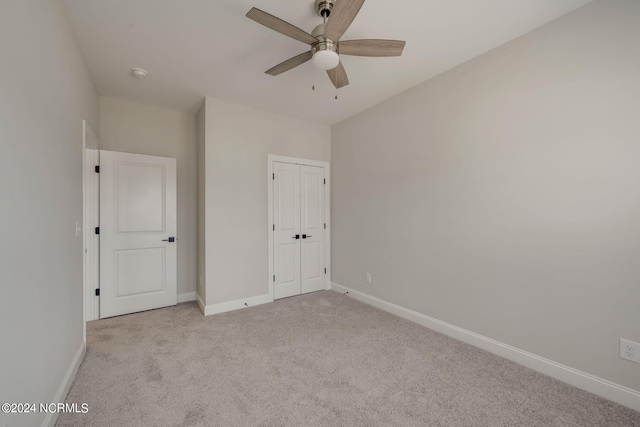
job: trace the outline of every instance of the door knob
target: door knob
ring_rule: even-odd
[[[310,235],[303,234],[302,237],[304,239],[313,237]]]
[[[165,241],[171,243],[175,242],[175,237],[169,237],[168,239],[164,239],[161,241]]]
[[[300,235],[298,234],[296,234],[296,235],[291,238],[297,239],[300,239]]]

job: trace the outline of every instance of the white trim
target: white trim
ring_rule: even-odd
[[[331,171],[330,164],[326,162],[325,171],[325,177],[326,181],[325,190],[325,221],[327,225],[325,232],[325,265],[327,270],[325,276],[325,289],[327,290],[331,289],[331,213]]]
[[[485,350],[552,377],[599,396],[613,401],[640,412],[640,392],[587,373],[578,370],[512,346],[464,329],[445,322],[352,289],[332,282],[332,289],[343,294],[348,292],[348,296],[388,312]]]
[[[194,290],[193,292],[179,293],[177,296],[177,303],[182,303],[187,302],[196,301],[196,293]]]
[[[88,301],[90,293],[88,293],[89,285],[87,279],[89,275],[88,270],[88,243],[88,238],[86,230],[87,226],[88,208],[87,194],[88,190],[87,175],[87,163],[86,159],[87,155],[87,134],[88,122],[83,118],[82,125],[82,183],[83,218],[82,221],[82,241],[83,279],[83,345],[86,346],[86,323],[89,319],[88,311],[89,307]]]
[[[273,280],[273,226],[274,222],[273,213],[273,162],[279,162],[290,163],[311,166],[323,167],[325,172],[326,185],[325,186],[325,221],[327,225],[325,232],[325,264],[327,271],[325,275],[325,289],[331,289],[331,189],[331,170],[329,162],[320,161],[268,154],[268,173],[267,177],[268,189],[268,221],[267,225],[268,235],[268,285],[270,301],[274,301]]]
[[[203,312],[205,316],[221,313],[268,303],[273,302],[273,299],[270,295],[266,294],[265,295],[252,297],[221,303],[204,306]],[[203,306],[202,301],[198,296],[198,303],[202,310]]]
[[[83,286],[84,303],[83,316],[85,325],[83,334],[86,343],[86,322],[99,319],[99,296],[95,296],[95,289],[99,288],[99,237],[94,232],[94,227],[99,225],[99,176],[95,172],[95,166],[99,164],[99,152],[98,148],[99,140],[86,120],[83,120],[82,162],[83,166]]]
[[[55,395],[55,396],[51,401],[51,403],[64,403],[79,368],[84,358],[86,348],[83,340],[65,375],[62,382]],[[42,427],[54,427],[58,417],[58,412],[51,412],[46,415],[42,423]]]
[[[268,159],[269,163],[278,162],[297,164],[301,165],[323,167],[328,168],[329,164],[328,162],[299,158],[283,156],[278,155],[268,154]]]

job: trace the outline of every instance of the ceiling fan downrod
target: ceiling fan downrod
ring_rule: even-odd
[[[333,8],[335,1],[336,0],[316,0],[315,3],[315,8],[318,15],[322,17],[326,20],[329,16]]]

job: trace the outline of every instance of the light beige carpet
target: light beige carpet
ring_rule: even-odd
[[[66,402],[89,403],[88,414],[61,414],[56,426],[446,426],[640,426],[640,413],[587,393],[499,357],[331,291],[324,291],[233,312],[204,317],[193,303],[88,323],[87,331],[87,353]]]

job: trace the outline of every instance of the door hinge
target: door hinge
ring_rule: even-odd
[[[95,234],[98,235],[100,234],[100,227],[95,227]]]
[[[98,165],[96,165],[94,169],[95,171],[95,173],[100,173],[100,166]]]
[[[323,179],[325,186],[326,184],[326,179]]]
[[[275,180],[275,173],[272,174],[272,179]]]
[[[273,275],[273,282],[275,282],[275,275]]]
[[[275,231],[275,224],[273,224],[273,231]]]
[[[324,273],[326,274],[327,273],[327,269],[325,267],[324,269]]]
[[[324,223],[324,229],[328,228],[326,227],[326,223]]]
[[[98,288],[96,289],[95,290],[95,294],[96,296],[100,296],[100,289]]]

